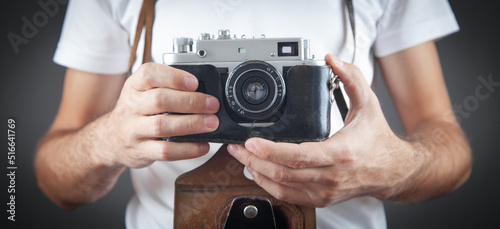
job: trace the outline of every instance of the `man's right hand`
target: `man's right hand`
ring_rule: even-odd
[[[35,166],[38,183],[43,192],[57,205],[65,209],[73,209],[81,204],[94,202],[110,191],[126,167],[138,168],[145,167],[156,161],[167,161],[187,159],[201,156],[207,153],[209,149],[208,143],[182,143],[160,140],[164,137],[201,133],[213,131],[218,127],[219,121],[215,114],[220,106],[218,100],[212,96],[195,92],[198,85],[197,79],[189,73],[160,64],[144,64],[124,82],[125,74],[113,75],[103,75],[71,69],[67,70],[61,104],[57,115],[49,131],[39,145],[35,159]],[[163,114],[167,112],[185,114]]]
[[[189,73],[165,65],[149,63],[141,66],[125,83],[115,108],[108,114],[107,125],[103,126],[110,140],[108,146],[112,161],[128,167],[137,168],[145,167],[156,161],[170,161],[188,159],[198,157],[207,153],[209,149],[208,143],[184,143],[165,141],[160,138],[215,131],[220,123],[216,115],[220,105],[215,97],[195,91],[198,86],[198,79]],[[167,112],[184,114],[163,114]]]

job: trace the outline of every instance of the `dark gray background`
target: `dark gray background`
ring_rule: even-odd
[[[1,223],[11,228],[123,228],[126,203],[133,194],[129,174],[125,173],[111,192],[95,204],[84,206],[72,212],[61,211],[43,195],[37,186],[33,168],[33,155],[38,140],[49,127],[57,110],[60,99],[64,73],[64,69],[51,61],[59,36],[66,5],[62,5],[55,17],[49,17],[47,22],[28,43],[19,46],[19,53],[15,53],[7,38],[9,31],[20,35],[23,23],[21,19],[25,17],[31,20],[34,15],[41,10],[36,1],[18,0],[3,2],[1,18],[1,71],[2,75],[0,97],[2,102],[0,120],[4,130],[0,130],[4,148],[1,158],[2,171],[6,173],[7,161],[7,118],[14,118],[17,124],[16,129],[17,166],[16,177],[16,222],[12,223],[7,220],[6,212],[8,199],[7,192],[8,181],[5,175],[1,176],[0,188],[3,198],[0,202],[2,216]],[[472,175],[468,182],[453,194],[424,203],[409,205],[386,204],[386,209],[389,228],[473,228],[494,227],[499,224],[500,208],[499,170],[500,154],[500,87],[496,87],[488,99],[479,101],[467,118],[459,114],[462,125],[470,140],[474,153],[474,166]],[[500,37],[498,32],[500,20],[495,1],[470,1],[463,0],[450,2],[461,27],[461,31],[437,43],[449,92],[453,105],[459,105],[472,100],[475,94],[475,88],[480,84],[478,77],[492,75],[495,82],[500,82],[500,59],[498,54]],[[382,80],[378,77],[378,94],[387,117],[396,132],[402,133],[402,129],[391,101]]]

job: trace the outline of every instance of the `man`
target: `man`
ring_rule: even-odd
[[[386,228],[382,200],[409,203],[423,201],[452,192],[467,180],[471,167],[471,156],[467,141],[454,117],[443,79],[434,40],[457,30],[458,26],[446,1],[419,1],[367,0],[355,2],[356,32],[358,41],[352,41],[342,1],[231,1],[225,2],[157,1],[152,50],[153,63],[140,66],[141,59],[136,60],[132,75],[126,80],[127,61],[139,11],[142,1],[75,1],[70,3],[55,61],[68,67],[60,109],[50,130],[40,144],[36,158],[36,170],[40,187],[53,202],[65,209],[73,209],[81,204],[93,202],[107,194],[126,167],[131,169],[136,196],[131,200],[127,209],[127,228],[171,228],[173,201],[173,182],[177,176],[202,164],[217,150],[217,145],[204,143],[181,143],[162,141],[161,137],[210,132],[218,128],[219,120],[215,114],[221,105],[213,96],[195,92],[198,83],[195,77],[187,73],[161,64],[161,53],[171,52],[171,38],[184,36],[195,37],[199,33],[228,27],[236,34],[258,35],[263,33],[270,37],[306,37],[311,39],[312,53],[325,57],[326,62],[341,79],[350,101],[350,110],[343,128],[337,112],[332,112],[333,130],[339,130],[324,142],[299,144],[277,143],[262,139],[250,139],[243,145],[229,145],[228,151],[244,164],[257,183],[275,197],[293,203],[317,207],[318,228]],[[376,97],[368,85],[372,80],[375,57],[380,66],[406,131],[406,136],[396,136],[388,126]],[[163,115],[164,112],[188,113],[193,115]],[[354,64],[343,62],[352,58],[353,52],[357,54]]]

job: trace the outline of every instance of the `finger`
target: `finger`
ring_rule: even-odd
[[[277,183],[256,171],[248,169],[254,180],[257,184],[277,199],[285,201],[294,204],[305,206],[317,207],[321,208],[329,206],[335,203],[341,202],[353,197],[349,192],[339,195],[335,195],[335,192],[329,191],[330,187],[325,187],[321,185],[306,183],[302,183],[299,185],[293,186]]]
[[[184,113],[198,113],[211,114],[215,113],[219,110],[220,104],[218,100],[213,96],[201,93],[195,92],[178,91],[176,90],[161,88],[151,89],[142,93],[141,92],[140,113],[149,115],[167,112]]]
[[[287,143],[277,143],[267,140],[259,138],[253,138],[246,141],[245,148],[247,149],[258,157],[262,159],[274,162],[295,169],[319,167],[330,165],[332,163],[328,154],[324,147],[323,143],[319,142],[308,142],[299,144]]]
[[[316,168],[296,169],[259,158],[250,152],[241,145],[228,145],[228,152],[243,164],[273,181],[279,183],[294,187],[298,187],[303,186],[304,183],[316,183],[327,182],[324,177],[325,173],[330,173],[324,168]]]
[[[354,65],[346,63],[342,61],[338,58],[329,54],[325,56],[326,63],[331,66],[334,73],[339,77],[341,81],[344,85],[345,90],[349,98],[351,103],[351,107],[355,108],[361,106],[368,101],[370,94],[369,94],[372,90],[363,76],[362,72]]]
[[[202,133],[211,132],[217,129],[219,124],[219,120],[217,116],[213,115],[181,115],[163,114],[161,115],[155,115],[141,118],[136,127],[139,138],[156,138],[178,136]]]
[[[328,190],[334,188],[344,181],[346,176],[342,171],[334,172],[327,167],[299,169],[293,169],[267,161],[260,159],[248,151],[241,145],[229,145],[228,150],[234,157],[247,166],[248,170],[257,184],[278,199],[284,200],[291,203],[320,207],[323,207],[331,204],[331,194]],[[288,175],[278,175],[285,173],[279,172],[281,168]]]
[[[195,91],[198,86],[198,81],[196,77],[189,73],[185,71],[181,70],[168,66],[160,64],[151,63],[147,63],[142,65],[137,71],[132,74],[127,82],[131,84],[131,86],[137,90],[142,91],[149,90],[155,88],[169,88],[178,90],[191,91]]]
[[[150,160],[159,161],[172,161],[190,159],[199,157],[204,155],[208,153],[210,147],[208,143],[194,143],[172,142],[160,140],[148,140],[140,143],[138,147],[139,152],[143,152],[144,156]]]
[[[289,203],[301,205],[306,206],[310,206],[314,205],[314,204],[309,194],[303,189],[288,186],[283,184],[277,183],[256,171],[251,169],[248,169],[254,180],[257,184],[277,199],[282,200]]]

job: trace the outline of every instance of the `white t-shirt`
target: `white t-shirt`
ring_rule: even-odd
[[[217,33],[217,29],[230,29],[232,34],[260,37],[262,33],[269,37],[303,37],[311,41],[311,53],[322,59],[326,53],[331,53],[348,62],[352,59],[354,45],[350,26],[343,0],[310,0],[306,1],[290,0],[215,0],[209,1],[187,0],[180,1],[168,0],[157,0],[153,35],[152,54],[154,62],[161,63],[163,53],[172,51],[172,37],[188,37],[197,38],[201,32]],[[70,1],[60,41],[54,58],[55,62],[64,66],[84,71],[105,74],[126,73],[128,66],[128,62],[142,0],[86,0],[84,1]],[[374,74],[374,58],[386,56],[424,42],[442,37],[458,30],[458,26],[447,0],[355,0],[354,5],[355,10],[357,43],[355,64],[361,69],[366,79],[370,84]],[[210,153],[200,158],[174,162],[156,162],[147,168],[131,170],[133,182],[136,193],[128,205],[126,216],[127,228],[173,228],[174,184],[176,177],[199,166],[212,156],[220,145],[212,143]],[[328,207],[316,210],[318,228],[386,228],[385,214],[382,201],[371,197],[361,197]],[[332,110],[332,134],[341,128],[343,124],[336,108]],[[142,61],[144,33],[137,49],[138,56],[132,70],[136,70]]]

